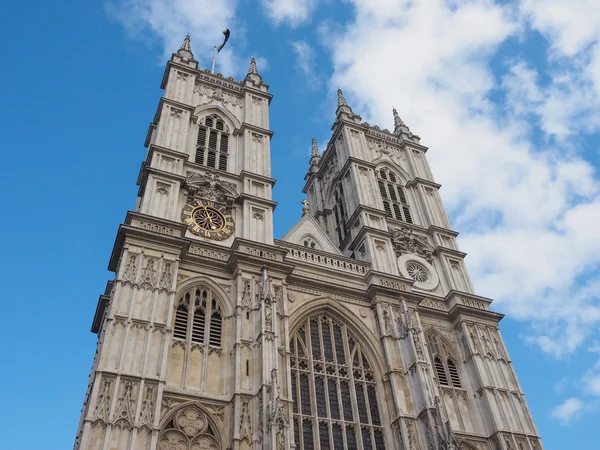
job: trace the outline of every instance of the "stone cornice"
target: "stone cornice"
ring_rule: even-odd
[[[144,229],[137,226],[125,224],[121,224],[118,230],[117,235],[110,258],[108,268],[109,271],[116,272],[124,243],[126,238],[130,237],[143,239],[145,242],[171,248],[174,253],[180,254],[185,245],[183,238],[160,233]]]
[[[467,254],[458,250],[457,250],[450,248],[441,246],[437,246],[433,251],[433,255],[438,256],[441,254],[449,254],[457,257],[463,259],[467,256]]]
[[[272,245],[261,243],[240,238],[236,238],[231,246],[232,256],[229,261],[229,267],[232,273],[236,273],[238,264],[248,264],[258,269],[267,263],[270,270],[280,271],[285,276],[289,275],[294,269],[294,265],[285,261],[285,257],[287,249]]]
[[[91,332],[99,335],[101,330],[106,309],[110,301],[110,297],[114,282],[113,280],[107,282],[104,293],[100,295],[98,301],[91,328]]]
[[[272,207],[273,211],[274,211],[278,203],[272,200],[271,200],[256,196],[246,193],[241,193],[238,198],[237,202],[241,203],[245,201],[249,201],[260,204]]]
[[[187,161],[189,157],[189,153],[184,153],[177,150],[172,149],[165,147],[159,146],[155,144],[151,144],[149,147],[147,160],[145,161],[150,162],[151,160],[151,156],[157,151],[181,158]]]
[[[239,130],[238,134],[242,134],[247,128],[250,131],[263,134],[263,135],[267,135],[271,139],[274,134],[274,132],[273,131],[244,122],[240,127]]]
[[[239,174],[238,178],[241,182],[242,181],[246,179],[252,179],[259,180],[271,185],[272,188],[276,183],[276,179],[262,175],[244,170],[242,170]]]
[[[363,226],[358,233],[348,248],[351,250],[355,250],[356,246],[361,243],[367,233],[369,233],[374,236],[377,236],[384,239],[386,238],[391,239],[391,233],[388,231],[375,228],[367,226]]]
[[[179,108],[183,110],[187,110],[190,114],[190,120],[192,119],[195,107],[173,100],[163,96],[160,98],[154,118],[152,124],[157,125],[160,119],[162,112],[162,106],[165,104]]]
[[[179,181],[182,185],[185,181],[185,177],[171,172],[167,172],[159,169],[148,166],[144,161],[141,166],[137,181],[136,182],[140,188],[138,192],[138,197],[142,196],[144,188],[150,173],[155,174],[161,176],[166,179]]]
[[[267,99],[269,106],[272,100],[273,96],[273,95],[265,91],[263,91],[252,86],[246,83],[244,83],[242,87],[242,93],[246,93],[246,92],[252,95],[260,96]],[[264,83],[261,83],[261,85],[266,87],[267,90],[270,86]]]
[[[453,230],[445,228],[435,225],[431,225],[427,230],[427,231],[431,236],[435,232],[437,232],[441,234],[445,234],[455,238],[458,237],[459,233]]]
[[[413,188],[411,187],[416,186],[419,184],[423,185],[428,186],[435,189],[440,189],[442,185],[429,180],[424,179],[419,177],[415,177],[414,179],[409,181],[406,183],[406,187]]]

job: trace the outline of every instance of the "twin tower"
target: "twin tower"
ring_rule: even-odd
[[[393,132],[361,121],[338,89],[337,110],[331,138],[322,154],[314,141],[306,180],[303,218],[280,240],[274,239],[270,148],[269,107],[272,98],[252,59],[248,73],[242,81],[198,69],[188,38],[167,64],[161,87],[165,90],[146,138],[147,155],[138,178],[139,192],[135,210],[128,212],[118,232],[108,268],[116,274],[100,297],[92,326],[98,343],[75,444],[75,450],[359,450],[539,450],[543,447],[497,326],[503,315],[490,311],[491,300],[475,295],[460,251],[427,162],[426,149],[395,112]]]

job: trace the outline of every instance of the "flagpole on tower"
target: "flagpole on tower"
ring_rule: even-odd
[[[217,46],[214,47],[214,52],[212,64],[212,68],[211,73],[214,74],[216,58],[217,56]]]
[[[217,54],[220,52],[227,42],[230,36],[230,31],[231,30],[227,29],[223,31],[224,39],[223,43],[219,46],[215,46],[214,48],[214,52],[211,73],[214,74],[215,65]]]

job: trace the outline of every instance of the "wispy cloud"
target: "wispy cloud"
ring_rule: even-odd
[[[569,398],[559,405],[554,408],[551,412],[551,416],[556,419],[558,419],[563,426],[568,426],[571,422],[582,410],[584,406],[582,402],[577,398]]]
[[[122,24],[131,37],[138,39],[156,39],[161,43],[163,51],[162,58],[167,58],[180,47],[187,32],[192,35],[192,48],[194,56],[207,68],[213,56],[213,46],[221,44],[223,38],[222,31],[228,27],[239,34],[242,27],[233,27],[236,22],[235,11],[237,4],[237,0],[224,0],[216,2],[209,0],[118,0],[107,3],[106,8],[108,15]],[[218,70],[224,73],[240,75],[240,68],[245,67],[244,58],[240,58],[233,38],[218,56]]]
[[[311,89],[318,89],[322,83],[320,74],[317,73],[316,68],[316,51],[305,41],[291,41],[290,45],[296,57],[296,63],[303,75],[306,82],[306,86]]]
[[[268,17],[272,20],[275,25],[279,25],[283,22],[287,22],[292,27],[296,27],[306,22],[310,19],[311,14],[318,4],[318,0],[260,0]]]

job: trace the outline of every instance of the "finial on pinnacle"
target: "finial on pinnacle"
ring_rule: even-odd
[[[302,210],[303,212],[303,216],[308,213],[309,209],[309,204],[307,200],[305,199],[301,201],[301,202],[303,206]]]
[[[183,43],[181,47],[181,49],[189,51],[191,51],[190,36],[190,35],[191,34],[187,33]]]
[[[193,54],[191,48],[190,38],[190,34],[188,33],[185,38],[180,48],[177,52],[178,55],[185,59],[192,58],[193,58]]]
[[[250,64],[249,73],[258,75],[258,73],[256,65],[256,61],[253,55],[251,58]]]
[[[314,157],[319,157],[320,155],[316,140],[315,138],[312,138],[312,149],[311,156]]]
[[[348,106],[344,97],[341,89],[338,86],[337,95],[337,99],[338,97],[337,103],[338,107],[344,106]]]
[[[398,113],[395,107],[393,107],[394,126],[396,130],[398,127],[405,126],[404,122],[403,122]]]

